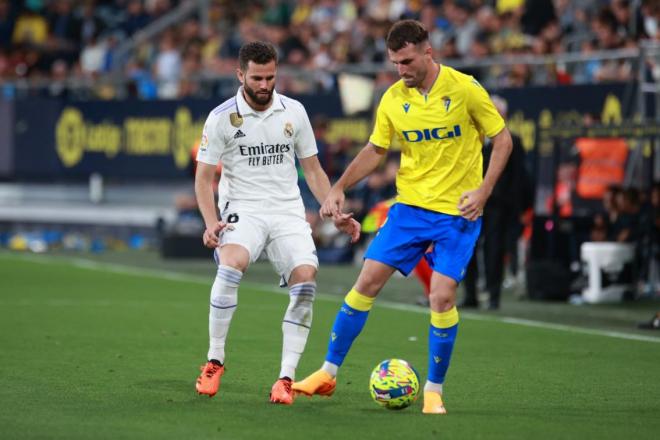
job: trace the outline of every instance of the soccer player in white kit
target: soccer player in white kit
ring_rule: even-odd
[[[297,183],[298,177],[295,161],[296,156],[304,171],[305,178],[316,199],[322,203],[330,189],[330,183],[318,160],[315,138],[305,109],[299,102],[279,94],[274,89],[277,66],[277,54],[271,43],[251,42],[240,48],[237,75],[242,85],[236,95],[212,110],[206,121],[197,157],[198,164],[195,181],[196,197],[207,228],[202,236],[205,246],[214,249],[218,268],[211,291],[209,321],[210,344],[207,359],[196,385],[198,393],[212,396],[217,393],[225,363],[225,342],[232,317],[237,305],[238,286],[245,271],[264,251],[277,272],[289,286],[290,301],[282,322],[283,342],[281,370],[269,396],[272,403],[293,404],[292,382],[297,365],[306,343],[312,320],[312,306],[316,288],[315,279],[318,263],[315,247]],[[359,238],[360,225],[348,215],[334,217],[336,227],[352,236],[353,242]],[[213,177],[219,160],[224,164],[218,190],[219,220],[214,200]]]

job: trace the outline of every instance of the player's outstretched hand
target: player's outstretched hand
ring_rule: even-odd
[[[328,218],[337,216],[341,215],[345,199],[345,196],[343,191],[333,186],[330,190],[325,199],[320,209],[319,213],[322,218]]]
[[[222,231],[227,228],[227,224],[219,220],[215,225],[206,229],[203,234],[203,242],[206,247],[211,248],[217,248],[219,244],[219,237]]]
[[[483,213],[483,209],[488,197],[485,191],[481,188],[476,190],[464,192],[461,196],[459,200],[458,208],[461,213],[461,216],[471,221],[477,220]]]
[[[351,236],[351,243],[355,243],[359,240],[361,231],[361,224],[352,217],[353,213],[346,213],[348,214],[341,213],[341,214],[333,216],[333,221],[336,228],[342,232],[347,234]]]

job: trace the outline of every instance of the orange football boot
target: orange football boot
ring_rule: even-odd
[[[310,397],[313,395],[330,396],[334,393],[336,385],[336,379],[322,369],[317,371],[301,381],[293,383],[292,388],[295,394],[302,394]]]
[[[447,412],[445,408],[443,403],[441,394],[437,392],[425,391],[424,394],[424,399],[423,414],[446,414]]]
[[[212,397],[218,392],[221,377],[224,373],[225,368],[224,365],[221,366],[209,361],[204,365],[200,367],[201,373],[196,382],[196,390],[200,395],[204,394]]]
[[[272,387],[270,395],[270,402],[282,404],[289,405],[293,404],[294,398],[292,387],[292,383],[291,379],[287,378],[281,378],[276,381]]]

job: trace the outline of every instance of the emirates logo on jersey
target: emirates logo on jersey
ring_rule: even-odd
[[[291,122],[287,122],[284,127],[284,132],[285,136],[290,138],[291,137],[293,136],[294,132],[293,126]]]
[[[289,152],[292,148],[291,144],[262,144],[252,146],[242,145],[238,145],[238,149],[241,156],[246,156],[248,166],[254,167],[258,167],[274,165],[278,165],[285,162],[285,153]]]

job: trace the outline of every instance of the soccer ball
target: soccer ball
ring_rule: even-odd
[[[389,359],[383,361],[376,366],[371,375],[369,385],[371,395],[375,402],[388,409],[402,409],[407,407],[413,403],[417,398],[420,386],[418,374],[412,366],[406,361],[399,359]]]

